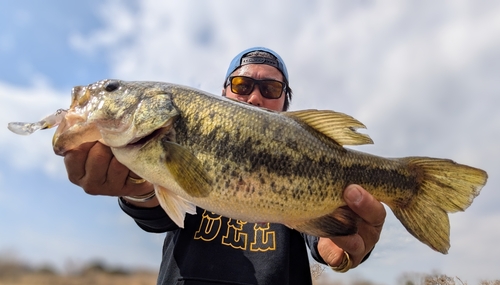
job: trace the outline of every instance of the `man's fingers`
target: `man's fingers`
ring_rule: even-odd
[[[357,224],[358,228],[357,234],[349,236],[332,238],[337,245],[345,250],[351,255],[354,265],[357,266],[362,260],[373,248],[380,238],[380,234],[385,220],[386,214],[385,207],[369,193],[358,185],[349,185],[344,192],[344,199],[346,202],[348,207],[360,218]]]
[[[318,250],[318,251],[325,262],[330,266],[335,267],[339,266],[342,261],[343,257],[344,259],[344,253],[343,255],[344,250],[338,246],[331,240],[327,238],[319,238],[318,245],[317,244]]]
[[[96,143],[90,150],[86,163],[85,170],[86,168],[85,183],[89,185],[102,185],[106,182],[107,178],[107,174],[110,163],[113,158],[113,155],[110,148],[100,143]]]
[[[130,172],[128,168],[122,164],[114,157],[113,156],[109,163],[109,166],[107,172],[107,180],[106,178],[107,183],[114,185],[119,185],[123,188],[127,183],[127,178]]]
[[[85,143],[70,151],[65,154],[64,159],[65,166],[67,170],[69,180],[73,183],[79,185],[81,179],[85,176],[86,172],[85,167],[87,158],[90,150],[95,144],[95,141],[90,143]]]
[[[335,244],[342,249],[342,252],[345,251],[349,254],[353,263],[353,268],[360,264],[363,259],[368,252],[366,248],[364,239],[358,234],[353,234],[355,235],[345,236],[333,237],[330,241]]]
[[[375,227],[382,227],[385,221],[386,213],[384,206],[365,190],[358,185],[353,184],[348,186],[345,190],[343,195],[348,207],[362,219],[368,224]]]
[[[65,154],[64,161],[67,171],[69,180],[73,183],[83,188],[86,193],[93,195],[122,196],[140,195],[151,192],[154,188],[152,184],[147,182],[137,184],[132,182],[127,178],[130,175],[135,178],[140,178],[133,173],[125,166],[119,162],[113,154],[110,148],[98,142],[89,142],[81,145]]]

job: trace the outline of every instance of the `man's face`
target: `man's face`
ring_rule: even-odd
[[[232,92],[229,84],[225,89],[226,97],[249,103],[256,106],[265,108],[277,111],[282,111],[285,100],[285,96],[284,91],[280,98],[276,99],[269,99],[262,96],[258,87],[256,85],[251,94],[247,95],[239,95]],[[283,76],[279,70],[269,65],[263,64],[249,64],[241,67],[231,74],[231,76],[245,76],[260,80],[264,79],[268,79],[277,80],[283,82]]]

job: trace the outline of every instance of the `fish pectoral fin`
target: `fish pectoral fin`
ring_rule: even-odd
[[[309,220],[305,222],[294,224],[287,224],[287,226],[294,229],[307,234],[319,237],[327,237],[344,236],[354,234],[357,232],[357,219],[355,214],[349,208],[341,207],[327,215],[314,219]]]
[[[171,191],[164,187],[155,184],[155,192],[161,206],[167,214],[180,228],[184,228],[184,224],[185,214],[188,213],[194,215],[196,214],[196,206],[188,201],[177,195]]]
[[[212,179],[203,167],[201,161],[188,150],[176,143],[169,141],[162,142],[164,150],[164,161],[169,171],[174,179],[183,190],[189,195],[193,197],[207,197],[210,193],[212,189]]]
[[[373,140],[366,134],[358,133],[356,129],[363,128],[366,126],[354,118],[348,115],[341,113],[328,110],[311,110],[307,110],[283,112],[282,114],[307,125],[330,138],[340,145],[354,145],[373,144]]]

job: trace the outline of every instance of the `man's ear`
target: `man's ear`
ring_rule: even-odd
[[[226,88],[222,89],[222,96],[225,97],[226,96],[226,92],[225,89]]]

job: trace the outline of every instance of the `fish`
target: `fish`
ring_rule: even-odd
[[[450,224],[448,214],[467,209],[486,183],[488,175],[481,169],[457,163],[449,159],[413,156],[397,158],[386,158],[344,147],[374,143],[367,134],[358,132],[364,125],[353,117],[339,112],[313,109],[282,112],[269,110],[185,86],[163,82],[105,79],[86,86],[73,87],[70,108],[65,111],[63,119],[58,121],[52,143],[55,154],[63,155],[85,142],[98,141],[110,147],[117,160],[144,179],[152,183],[161,206],[173,221],[182,229],[186,214],[196,214],[196,206],[230,218],[251,222],[264,222],[279,223],[306,234],[321,237],[346,236],[357,232],[356,217],[345,206],[342,194],[347,185],[358,184],[387,206],[410,234],[434,250],[446,254],[450,247]]]

